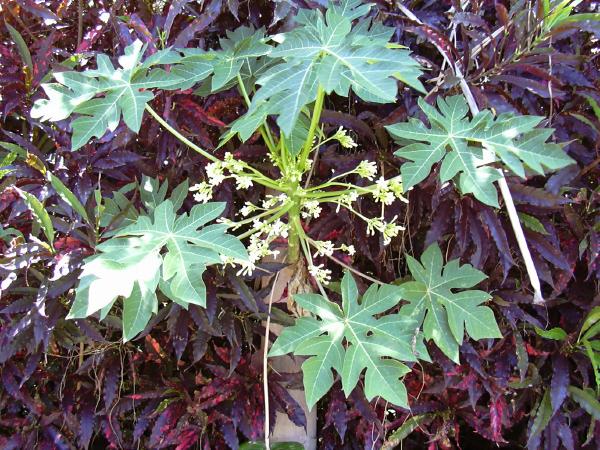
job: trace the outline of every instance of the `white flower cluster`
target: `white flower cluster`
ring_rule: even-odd
[[[406,228],[396,224],[397,216],[395,216],[389,223],[380,218],[367,219],[367,234],[374,235],[376,231],[380,232],[383,236],[384,240],[384,245],[388,245],[391,241],[392,238],[397,236],[400,231],[404,231]]]
[[[249,240],[249,244],[247,248],[250,260],[253,265],[266,256],[277,256],[280,252],[277,250],[272,250],[271,245],[274,240],[280,237],[285,239],[288,237],[290,226],[278,219],[271,223],[263,222],[257,219],[252,223],[257,231],[257,232],[251,235]]]
[[[237,265],[241,267],[237,273],[239,275],[251,275],[256,269],[256,264],[263,258],[269,256],[277,256],[280,251],[271,249],[271,245],[275,239],[280,237],[285,239],[288,237],[290,226],[278,219],[271,222],[267,221],[261,221],[257,218],[253,220],[253,227],[256,232],[250,236],[247,248],[250,260],[246,261],[221,256],[223,265],[229,264],[233,266]],[[224,219],[219,221],[227,223]]]
[[[238,260],[238,259],[232,257],[228,257],[220,254],[221,262],[224,268],[229,265],[233,267],[240,266],[240,268],[237,273],[237,275],[251,275],[256,268],[255,264],[251,261]]]
[[[190,192],[195,192],[194,197],[195,201],[201,203],[205,203],[211,200],[213,196],[213,188],[221,184],[225,179],[232,178],[235,180],[237,189],[244,190],[253,186],[253,182],[251,177],[244,173],[244,163],[235,159],[231,153],[227,152],[224,156],[224,162],[218,161],[210,163],[205,166],[208,182],[200,182],[190,187]],[[230,173],[230,175],[226,175],[226,171]]]
[[[325,266],[323,264],[317,265],[319,266],[311,265],[308,267],[309,273],[320,283],[326,285],[331,281],[331,270],[322,268]]]
[[[304,202],[303,201],[301,215],[303,219],[314,218],[318,218],[323,209],[319,206],[319,202],[316,200],[309,200]]]
[[[205,182],[200,182],[190,187],[188,191],[195,192],[193,197],[196,202],[202,203],[206,203],[212,199],[213,193],[213,187],[209,184]]]
[[[358,200],[359,196],[358,192],[354,191],[351,191],[350,193],[340,196],[337,201],[338,205],[336,209],[337,214],[342,206],[351,209],[351,205]]]
[[[243,172],[245,166],[243,162],[237,159],[228,151],[224,156],[224,161],[223,163],[224,167],[232,173],[237,174]]]
[[[348,135],[346,130],[341,126],[340,126],[332,138],[338,141],[343,148],[354,148],[359,145]]]
[[[242,261],[230,259],[224,260],[224,264],[238,265],[242,268],[238,271],[238,275],[251,275],[256,268],[256,263],[266,256],[277,256],[279,251],[271,249],[271,243],[280,237],[286,240],[289,234],[290,226],[280,219],[272,220],[268,216],[268,211],[275,207],[279,208],[285,205],[289,200],[288,196],[282,193],[276,196],[270,195],[266,195],[266,197],[259,206],[247,201],[238,214],[246,218],[256,212],[260,212],[257,216],[245,219],[240,222],[234,222],[228,219],[222,218],[218,221],[227,224],[235,229],[245,224],[252,223],[252,233],[249,238],[249,244],[247,248],[249,256],[249,261]],[[266,215],[267,217],[263,220],[260,219]]]
[[[263,199],[260,206],[256,205],[248,201],[245,202],[244,206],[240,209],[239,214],[243,217],[247,217],[258,211],[267,211],[271,209],[276,206],[280,207],[287,203],[289,199],[286,194],[283,193],[276,196],[270,195],[266,195],[264,201]],[[244,221],[241,223],[247,223],[250,219]]]
[[[355,249],[353,245],[349,245],[343,244],[339,247],[335,247],[331,241],[313,241],[312,243],[316,249],[316,253],[312,257],[323,256],[332,256],[334,251],[338,250],[346,252],[351,256],[355,254]]]
[[[262,201],[261,205],[263,209],[269,209],[273,207],[279,203],[282,205],[289,201],[289,197],[284,193],[280,194],[276,196],[270,195],[269,194],[265,196],[265,200]]]
[[[354,171],[361,177],[367,179],[371,181],[373,180],[377,173],[377,166],[375,162],[371,161],[363,160],[359,164]]]
[[[403,190],[401,182],[396,178],[390,180],[386,180],[381,176],[376,182],[376,187],[372,194],[375,201],[382,203],[385,205],[391,205],[396,199],[400,199],[402,201],[407,202],[407,199],[403,195]]]

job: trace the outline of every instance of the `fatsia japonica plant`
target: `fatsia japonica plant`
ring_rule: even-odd
[[[425,93],[419,78],[421,67],[406,49],[391,42],[394,30],[368,17],[370,6],[358,0],[331,1],[326,11],[300,9],[294,30],[269,37],[263,29],[239,28],[221,39],[219,50],[166,48],[146,56],[146,48],[139,40],[126,48],[116,67],[107,55],[97,55],[95,69],[53,73],[56,82],[43,85],[48,98],[37,101],[31,116],[55,122],[74,115],[72,145],[74,151],[117,127],[121,119],[134,132],[138,132],[145,110],[169,132],[208,160],[205,180],[195,180],[189,189],[198,203],[189,213],[178,214],[183,201],[165,200],[111,233],[84,265],[70,317],[83,317],[99,312],[103,318],[115,302],[122,297],[124,339],[131,339],[145,327],[161,301],[171,300],[183,306],[206,304],[201,275],[208,264],[238,265],[241,273],[251,274],[262,259],[278,257],[281,238],[287,240],[286,262],[296,265],[303,257],[322,294],[295,294],[295,303],[310,316],[299,318],[294,326],[284,329],[270,351],[271,357],[288,353],[310,357],[302,364],[307,401],[311,407],[331,388],[336,370],[347,395],[355,388],[363,372],[366,397],[380,396],[397,405],[408,407],[407,394],[401,380],[416,360],[430,360],[423,340],[432,341],[452,360],[459,363],[458,349],[466,332],[472,339],[501,338],[492,310],[485,304],[492,296],[473,288],[486,277],[482,272],[455,260],[445,263],[440,248],[433,244],[418,261],[408,254],[405,258],[414,280],[397,285],[371,284],[361,299],[354,278],[347,272],[341,283],[341,306],[328,297],[323,285],[330,283],[332,271],[313,263],[313,254],[330,257],[336,249],[352,255],[356,250],[350,241],[336,248],[332,242],[311,240],[302,225],[319,216],[325,202],[344,209],[364,221],[369,235],[379,234],[385,245],[391,242],[403,229],[385,207],[405,199],[403,193],[425,179],[438,162],[441,182],[454,182],[462,194],[473,194],[478,201],[498,207],[495,183],[502,175],[497,168],[506,168],[523,177],[528,169],[539,173],[564,167],[572,162],[558,144],[547,142],[553,130],[536,127],[542,118],[504,114],[495,118],[490,110],[468,117],[467,102],[461,95],[438,100],[437,108],[423,100],[419,101],[429,125],[416,118],[386,127],[401,147],[395,155],[405,161],[393,177],[384,178],[375,161],[364,160],[347,172],[334,174],[322,184],[311,184],[312,173],[321,147],[336,142],[346,150],[358,146],[344,128],[328,133],[320,121],[326,96],[348,97],[351,92],[366,103],[395,103],[400,85]],[[256,137],[263,140],[274,177],[227,152],[222,159],[193,143],[149,105],[159,90],[193,89],[202,97],[224,90],[237,90],[246,103],[247,112],[231,123],[221,138],[220,147]],[[224,205],[212,202],[214,187],[231,178],[241,191],[260,184],[270,191],[258,204],[247,202],[237,213],[237,220],[219,219],[220,223],[203,226],[223,213]],[[356,204],[364,196],[382,206],[378,216],[366,215]]]

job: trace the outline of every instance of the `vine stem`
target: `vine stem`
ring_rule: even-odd
[[[519,217],[514,204],[513,198],[502,170],[498,168],[498,172],[501,177],[498,181],[499,188],[504,200],[506,210],[522,256],[524,261],[525,265],[531,285],[534,291],[533,303],[537,305],[544,305],[545,303],[542,295],[540,282],[524,233]],[[468,84],[459,66],[451,62],[445,53],[441,48],[436,47],[448,64],[453,70],[455,75],[460,81],[460,86],[469,106],[472,115],[474,116],[480,112],[474,97]],[[410,19],[420,24],[424,23],[417,17],[405,6],[399,0],[396,3],[399,9]]]
[[[184,136],[177,130],[166,122],[158,113],[147,104],[146,104],[145,108],[154,118],[158,122],[168,131],[176,137],[195,151],[213,162],[221,162],[218,158],[201,148],[192,142]]]

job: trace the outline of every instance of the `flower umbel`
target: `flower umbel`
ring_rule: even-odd
[[[371,161],[364,160],[359,163],[355,171],[360,177],[365,178],[372,181],[377,173],[377,167],[376,163]]]
[[[340,126],[333,137],[333,139],[337,140],[343,148],[354,148],[358,146],[358,144],[354,142],[352,138],[347,134],[347,132],[344,128]]]
[[[193,196],[195,201],[201,203],[205,203],[211,200],[213,195],[212,187],[209,183],[205,182],[200,182],[190,187],[189,190],[191,192],[195,192]]]
[[[303,202],[302,206],[303,211],[301,212],[302,218],[308,219],[306,218],[318,218],[322,210],[317,200],[311,200]]]
[[[224,173],[224,168],[222,162],[214,162],[206,165],[205,169],[209,182],[213,187],[219,185],[227,178]]]
[[[330,241],[314,241],[313,244],[317,250],[313,257],[320,256],[332,256],[335,249],[334,244]]]
[[[327,285],[331,279],[331,270],[322,268],[325,266],[321,264],[317,266],[311,264],[308,269],[310,274],[314,277],[317,282]]]

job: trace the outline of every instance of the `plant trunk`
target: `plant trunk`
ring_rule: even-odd
[[[317,450],[317,418],[316,407],[309,411],[306,402],[304,389],[287,389],[290,396],[295,399],[303,410],[306,418],[306,428],[297,426],[283,413],[277,412],[273,429],[270,438],[270,442],[297,442],[303,445],[306,450]],[[290,265],[281,271],[275,280],[276,284],[273,288],[273,301],[279,300],[287,289],[288,295],[292,295],[304,287],[306,283],[298,279],[305,276],[305,271],[300,260],[300,238],[294,225],[289,231],[288,242],[288,250],[285,259]],[[287,355],[270,359],[269,363],[274,370],[284,373],[296,373],[301,371],[301,360]],[[290,209],[288,216],[290,223],[300,223],[300,210],[299,201],[295,206]],[[278,336],[282,330],[281,325],[271,324],[270,332]]]
[[[305,450],[317,450],[317,408],[313,407],[312,411],[308,409],[305,398],[305,391],[301,389],[296,390],[292,389],[288,389],[288,393],[297,401],[305,413],[306,419],[306,429],[298,426],[291,422],[285,413],[277,413],[271,439],[271,443],[282,442],[297,442],[303,445]],[[295,373],[301,371],[301,361],[290,356],[273,358],[270,362],[274,370],[284,373]],[[273,330],[276,334],[280,334],[281,326],[275,326]]]

